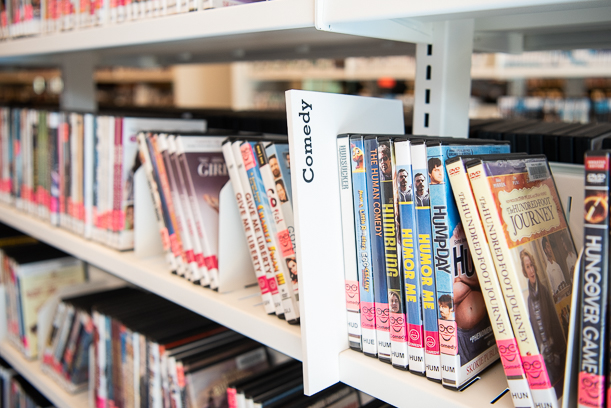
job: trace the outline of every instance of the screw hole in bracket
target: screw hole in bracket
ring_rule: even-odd
[[[426,72],[426,80],[430,80],[431,79],[432,69],[431,65],[427,65]]]
[[[427,128],[429,127],[429,114],[427,113],[425,113],[424,118],[424,127]]]
[[[430,89],[426,89],[425,92],[425,103],[428,104],[430,103]]]

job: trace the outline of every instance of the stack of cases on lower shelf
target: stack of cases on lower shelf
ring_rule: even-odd
[[[286,138],[258,138],[247,140],[239,138],[229,138],[222,144],[223,153],[235,195],[252,261],[265,309],[268,314],[274,314],[292,324],[299,324],[299,304],[298,281],[293,214],[291,201],[290,160]]]
[[[359,393],[354,389],[346,385],[339,383],[324,390],[312,396],[303,395],[303,372],[302,363],[295,361],[287,361],[256,374],[228,384],[227,391],[229,407],[236,408],[254,407],[255,408],[272,407],[276,408],[287,407],[299,408],[322,407],[344,408],[366,406],[370,405],[362,405]],[[380,401],[372,401],[380,404],[378,405],[372,404],[372,406],[384,406]]]
[[[33,359],[38,356],[38,328],[37,313],[41,306],[60,288],[85,282],[85,272],[83,262],[61,251],[42,243],[27,243],[5,247],[0,250],[2,283],[5,284],[8,337],[20,350],[26,358]]]
[[[546,264],[540,253],[547,253],[548,274],[560,272],[554,283],[554,308],[558,313],[558,330],[533,329],[542,348],[554,343],[553,358],[546,354],[548,381],[538,384],[533,372],[526,371],[516,356],[517,346],[499,287],[490,257],[483,259],[486,238],[480,228],[479,241],[473,242],[475,217],[465,218],[465,195],[471,193],[466,171],[461,172],[469,191],[455,185],[456,169],[448,173],[445,164],[455,163],[457,157],[477,155],[506,157],[509,153],[509,143],[493,140],[398,136],[339,135],[337,140],[346,284],[346,307],[349,321],[348,336],[351,347],[368,355],[436,381],[451,389],[462,389],[479,373],[499,358],[498,344],[509,381],[512,398],[516,407],[533,406],[533,400],[559,406],[553,386],[561,388],[562,379],[556,365],[565,359],[561,345],[565,343],[568,329],[559,325],[568,322],[567,307],[570,303],[570,272],[574,266],[568,260],[575,251],[546,162],[536,155],[525,164],[519,160],[524,154],[516,154],[514,183],[501,184],[509,190],[517,183],[524,182],[526,199],[515,192],[516,208],[524,206],[530,192],[554,204],[545,211],[558,222],[534,233],[543,241],[548,241],[555,250],[530,244],[537,253],[537,263]],[[528,364],[545,365],[534,348],[520,353],[530,355]],[[513,201],[501,195],[495,202]],[[556,257],[561,260],[562,268],[552,260]],[[516,337],[522,329],[516,328]]]
[[[142,118],[44,111],[40,110],[1,108],[0,113],[0,172],[0,197],[2,201],[60,227],[119,250],[128,250],[134,248],[134,175],[140,164],[136,135],[141,131],[150,128],[165,130],[206,131],[206,122],[202,120],[188,120],[164,118]]]
[[[125,288],[107,292],[93,303],[92,319],[95,332],[94,341],[94,379],[94,393],[97,406],[171,406],[180,407],[227,406],[226,385],[231,380],[236,380],[268,368],[270,363],[266,347],[225,328],[195,313],[174,304],[160,297],[134,289]]]

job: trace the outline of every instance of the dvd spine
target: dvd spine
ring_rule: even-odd
[[[367,207],[371,240],[371,264],[370,268],[373,280],[375,312],[376,316],[375,322],[378,360],[391,364],[391,347],[389,298],[385,259],[385,238],[383,230],[381,179],[378,158],[378,141],[376,136],[365,136],[363,142],[363,148],[365,171],[365,191],[368,201]]]
[[[58,138],[59,124],[59,114],[56,112],[51,112],[48,116],[49,148],[49,169],[50,175],[49,206],[50,220],[52,225],[57,226],[59,225],[59,142]]]
[[[350,348],[360,351],[362,350],[361,337],[361,327],[359,285],[359,281],[357,272],[356,253],[356,243],[355,239],[356,235],[352,189],[352,174],[350,166],[350,143],[348,135],[341,135],[337,137],[338,160],[338,165],[340,185],[340,197],[342,224],[343,250],[346,302],[347,318],[348,325],[347,329]]]
[[[84,114],[84,156],[83,175],[84,181],[83,186],[83,193],[84,215],[83,217],[84,227],[83,233],[85,238],[91,239],[93,230],[93,209],[95,178],[95,147],[96,143],[95,138],[95,122],[94,115],[90,114]]]
[[[275,311],[279,318],[283,318],[279,293],[271,259],[264,233],[263,226],[259,217],[258,208],[251,185],[251,179],[245,168],[240,147],[243,141],[236,141],[232,143],[232,150],[238,175],[244,192],[244,196],[255,238],[255,241],[260,253],[260,258],[267,281],[267,286],[272,297],[273,305]]]
[[[390,334],[393,367],[403,370],[408,370],[409,360],[406,336],[406,314],[404,276],[401,259],[401,253],[399,249],[400,231],[400,224],[398,202],[398,194],[396,181],[394,141],[390,139],[381,139],[379,143],[378,152],[380,175],[382,213],[384,240],[385,266],[388,288],[390,319]]]
[[[433,257],[435,265],[435,285],[436,293],[435,302],[438,308],[438,326],[442,384],[447,387],[456,388],[460,386],[459,375],[461,365],[458,344],[458,328],[455,319],[455,303],[453,286],[455,277],[461,278],[465,271],[470,277],[472,272],[472,264],[468,250],[464,251],[462,245],[455,247],[454,241],[458,241],[462,238],[459,233],[455,235],[450,212],[451,202],[449,187],[444,174],[443,159],[445,146],[438,142],[431,146],[427,146],[427,160],[429,176],[429,187],[433,250]],[[457,264],[460,260],[462,268],[458,269]],[[460,226],[460,220],[456,220]]]
[[[250,255],[261,294],[261,298],[263,301],[263,307],[268,314],[274,313],[274,305],[261,260],[261,254],[257,245],[255,236],[247,207],[247,203],[245,197],[246,194],[250,194],[250,192],[244,192],[236,164],[231,147],[231,142],[228,141],[223,144],[223,154],[231,182],[242,221],[242,225],[244,228],[244,232]]]
[[[120,219],[122,196],[122,190],[121,185],[123,162],[123,118],[119,117],[114,117],[114,144],[112,166],[112,180],[110,218],[109,227],[108,242],[111,247],[118,248],[118,237],[120,229]],[[171,203],[171,198],[165,196],[169,203]],[[158,163],[158,167],[161,172],[161,167]],[[172,209],[171,204],[169,204],[169,208]],[[175,236],[179,235],[176,232]]]
[[[445,162],[448,176],[465,232],[470,250],[472,254],[475,268],[484,297],[489,317],[494,323],[492,327],[499,351],[500,357],[507,380],[510,395],[516,408],[534,407],[531,392],[527,381],[515,336],[511,327],[511,322],[504,301],[499,281],[495,271],[491,252],[486,240],[484,229],[480,218],[464,164],[463,159],[458,159],[452,163]]]
[[[267,194],[269,206],[269,211],[268,215],[270,220],[271,237],[277,250],[276,255],[278,258],[278,269],[276,272],[279,292],[281,296],[283,308],[287,322],[297,324],[300,315],[298,300],[294,295],[293,282],[289,268],[297,270],[296,257],[288,229],[282,209],[282,202],[279,196],[263,143],[251,143],[252,150],[255,155],[255,160],[262,181]]]
[[[506,305],[511,305],[510,317],[527,378],[535,406],[544,406],[558,408],[558,399],[549,378],[544,359],[539,350],[536,341],[529,341],[535,337],[527,312],[528,308],[521,293],[516,292],[520,289],[517,271],[514,267],[509,247],[496,206],[494,196],[489,185],[488,174],[481,160],[473,166],[469,165],[468,172],[471,186],[485,230],[487,240],[494,255],[493,260]],[[530,372],[527,367],[531,368]]]
[[[415,201],[416,208],[417,242],[419,255],[422,296],[423,320],[425,355],[425,370],[427,378],[436,382],[441,382],[439,338],[437,316],[437,308],[435,278],[435,266],[433,260],[433,251],[430,202],[427,173],[426,150],[425,142],[418,142],[411,145],[412,166],[414,175],[413,184],[416,188]]]
[[[366,176],[364,162],[364,145],[363,136],[351,136],[350,141],[353,201],[355,230],[357,230],[356,243],[359,289],[361,313],[361,329],[363,353],[371,357],[377,357],[376,319],[374,289],[374,282],[371,267],[372,254],[371,249],[371,237],[369,229],[370,224],[368,210],[369,206],[366,188]]]
[[[406,332],[409,360],[409,370],[413,373],[420,375],[425,375],[425,359],[421,288],[421,281],[419,273],[419,256],[416,238],[416,215],[413,195],[411,153],[411,142],[407,140],[395,141],[395,162],[398,192],[398,202],[399,208],[401,257],[404,276],[406,315]]]
[[[278,287],[280,284],[284,284],[284,274],[280,272],[280,266],[278,258],[278,246],[276,245],[275,232],[268,199],[255,155],[254,150],[256,143],[252,142],[244,142],[240,145],[240,149],[244,170],[247,172],[250,185],[260,221],[260,223],[266,242],[271,265],[271,271],[273,276],[276,293],[274,298],[277,314],[284,314],[284,308],[282,304],[282,296]]]
[[[585,163],[584,238],[584,267],[581,277],[582,294],[581,298],[579,364],[578,389],[577,400],[579,408],[601,408],[605,406],[605,397],[606,375],[605,366],[608,361],[608,339],[607,326],[609,279],[609,183],[611,154],[607,151],[586,152]]]

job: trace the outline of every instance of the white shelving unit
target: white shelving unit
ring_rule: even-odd
[[[96,65],[116,65],[153,66],[173,63],[238,61],[380,55],[396,55],[413,51],[416,42],[416,94],[414,114],[415,133],[424,134],[466,134],[471,51],[476,50],[493,52],[572,48],[603,47],[611,45],[611,7],[607,0],[480,0],[421,2],[411,0],[387,0],[383,2],[364,0],[275,0],[260,3],[101,27],[7,41],[0,44],[0,64],[41,65],[63,65],[66,87],[64,108],[93,106],[93,70]],[[258,288],[245,289],[227,294],[219,294],[193,285],[168,273],[162,257],[138,258],[133,252],[120,253],[80,238],[2,205],[0,209],[0,220],[131,282],[223,324],[294,358],[306,360],[303,330],[264,313],[259,304]],[[461,407],[485,406],[503,389],[504,379],[499,365],[485,372],[481,379],[463,392],[449,391],[424,379],[394,369],[382,363],[349,350],[341,350],[329,364],[339,380],[397,406],[418,405]],[[52,381],[42,376],[37,364],[24,361],[11,347],[1,342],[0,353],[59,407],[87,406],[86,399],[70,401]],[[300,286],[301,299],[316,299],[318,293],[303,291]],[[579,183],[579,170],[566,173],[573,183]],[[511,400],[505,396],[496,405],[510,407]],[[433,80],[424,77],[428,65],[433,67]],[[431,102],[424,100],[424,89],[431,89]],[[310,378],[327,375],[322,372],[307,372]],[[292,161],[293,173],[300,172],[299,163]],[[434,54],[426,45],[433,44]]]

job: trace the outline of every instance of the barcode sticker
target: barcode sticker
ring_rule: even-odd
[[[530,162],[532,163],[527,162],[526,164],[529,180],[530,182],[535,181],[547,179],[549,176],[548,170],[546,162]]]

